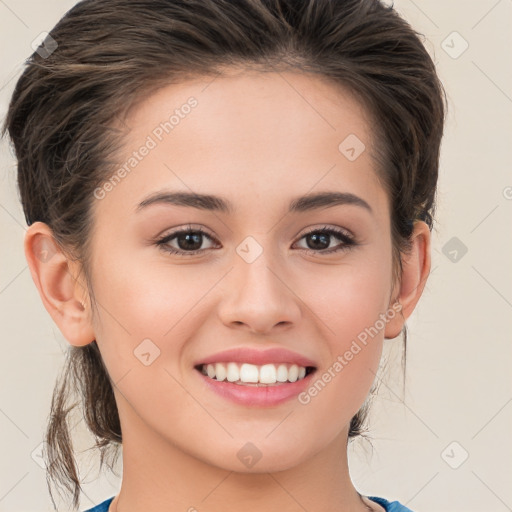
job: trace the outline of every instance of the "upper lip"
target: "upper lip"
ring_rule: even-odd
[[[289,363],[304,367],[316,367],[315,362],[304,356],[284,348],[255,349],[243,347],[222,351],[206,357],[196,362],[195,366],[210,364],[214,363],[229,362],[247,363],[257,365],[261,365],[275,363]]]

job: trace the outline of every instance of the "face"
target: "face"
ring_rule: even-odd
[[[246,456],[261,456],[255,471],[280,471],[297,465],[339,442],[344,447],[349,421],[362,405],[375,378],[383,344],[385,316],[392,305],[392,252],[388,198],[377,177],[376,164],[371,155],[371,123],[364,110],[350,95],[317,77],[293,73],[250,73],[200,79],[164,88],[138,104],[125,121],[128,129],[117,172],[96,194],[92,240],[91,280],[98,308],[92,320],[95,336],[114,386],[125,441],[142,435],[150,447],[153,441],[217,467],[238,471],[253,471]],[[332,196],[314,202],[313,196],[326,193]],[[217,197],[190,200],[189,194]]]

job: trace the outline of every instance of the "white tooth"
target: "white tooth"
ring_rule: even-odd
[[[230,382],[235,382],[239,380],[240,376],[239,371],[238,364],[232,362],[227,364],[227,380]]]
[[[221,363],[217,363],[215,366],[216,379],[219,381],[224,381],[226,378],[227,374],[225,365]]]
[[[271,384],[275,383],[276,381],[276,368],[274,364],[267,364],[260,367],[260,374],[259,381],[260,383]]]
[[[247,363],[240,364],[233,362],[228,363],[216,363],[203,365],[201,369],[202,373],[210,378],[220,381],[226,380],[230,382],[243,383],[249,383],[274,384],[277,382],[283,383],[288,381],[293,382],[306,377],[306,368],[293,363],[289,368],[286,364],[267,364],[260,366]]]
[[[299,369],[297,365],[295,364],[293,364],[288,371],[288,379],[290,382],[294,382],[297,380],[299,372]]]
[[[288,379],[288,371],[286,365],[282,364],[277,368],[276,380],[279,382],[286,382]]]
[[[240,372],[240,381],[248,383],[257,383],[259,375],[258,368],[257,366],[250,364],[245,363],[241,365]]]

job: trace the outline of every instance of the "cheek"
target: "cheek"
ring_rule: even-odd
[[[362,404],[375,378],[382,351],[384,332],[391,311],[388,302],[391,285],[391,257],[374,257],[365,261],[359,260],[357,264],[350,264],[327,277],[314,279],[315,285],[308,290],[308,305],[322,321],[317,324],[321,330],[318,337],[327,341],[328,356],[324,367],[319,370],[314,380],[318,384],[304,398],[304,402],[317,401],[316,406],[327,415],[335,411],[339,418],[343,418],[348,421],[355,414]]]
[[[303,293],[307,298],[307,304],[317,315],[325,329],[325,337],[329,340],[333,356],[338,355],[350,342],[366,329],[374,326],[381,313],[385,313],[389,306],[388,301],[391,290],[391,257],[355,256],[333,271],[332,267],[317,273],[313,280],[309,280],[309,284]],[[381,321],[376,328],[382,329]]]
[[[94,290],[99,302],[102,300],[109,310],[103,312],[103,316],[110,313],[131,332],[136,332],[144,336],[151,332],[157,332],[162,335],[174,326],[177,320],[187,314],[201,297],[215,282],[215,277],[201,270],[199,266],[189,266],[167,263],[164,255],[157,258],[144,258],[146,251],[140,251],[140,256],[133,256],[122,254],[116,255],[105,251],[95,274]],[[158,250],[151,248],[146,252]]]
[[[108,368],[116,374],[127,370],[139,361],[135,358],[140,350],[148,349],[152,356],[171,352],[172,360],[179,360],[181,346],[191,334],[183,330],[189,328],[194,316],[194,310],[203,295],[215,284],[216,276],[208,276],[196,269],[160,264],[149,265],[145,262],[139,262],[132,258],[105,250],[99,259],[102,265],[97,265],[93,283],[98,310],[94,324],[97,341]]]

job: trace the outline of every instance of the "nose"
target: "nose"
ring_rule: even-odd
[[[259,334],[268,334],[278,329],[288,329],[297,324],[301,314],[301,300],[293,290],[294,286],[287,273],[270,258],[266,258],[266,250],[253,263],[248,263],[238,256],[235,260],[235,267],[228,275],[224,283],[223,292],[223,298],[220,303],[218,313],[222,322],[231,329],[236,328]]]

